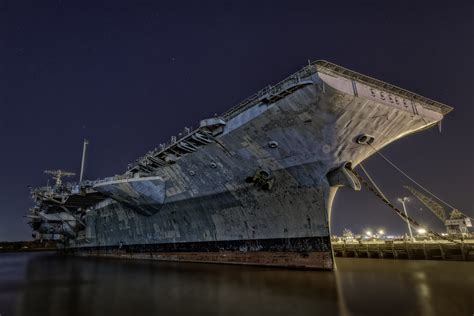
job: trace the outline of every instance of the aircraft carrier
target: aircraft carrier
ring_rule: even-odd
[[[378,150],[400,138],[437,125],[452,108],[446,105],[320,59],[311,63],[277,84],[267,87],[221,115],[202,120],[196,130],[186,129],[170,141],[147,153],[129,166],[123,174],[104,179],[65,184],[61,181],[62,171],[52,171],[57,181],[55,185],[31,189],[35,205],[28,216],[36,239],[60,241],[66,251],[73,254],[148,259],[278,266],[319,269],[333,269],[333,259],[330,237],[331,204],[339,187],[346,186],[359,191],[361,185],[353,171],[354,167]]]

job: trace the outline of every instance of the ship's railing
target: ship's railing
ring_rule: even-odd
[[[384,90],[396,96],[419,102],[425,107],[446,115],[452,108],[442,103],[430,99],[374,78],[367,76],[337,65],[324,60],[319,60],[310,63],[301,69],[273,86],[269,85],[220,115],[219,117],[227,121],[259,103],[265,102],[265,100],[274,100],[273,96],[277,96],[282,92],[309,83],[313,80],[312,75],[318,72],[335,75],[360,82],[374,88]],[[173,141],[162,144],[161,148],[152,150],[148,152],[142,157],[138,158],[134,163],[129,164],[128,171],[134,171],[143,170],[146,172],[152,172],[154,168],[147,165],[148,157],[156,157],[166,152],[171,151],[179,143],[188,139],[192,135],[202,131],[198,128],[193,130],[188,129],[184,135]]]
[[[84,180],[82,181],[83,182],[67,184],[72,186],[73,187],[79,188],[84,187],[92,187],[97,184],[113,181],[127,179],[131,178],[133,175],[125,173],[126,174],[117,175],[109,177],[93,180]]]
[[[125,173],[125,174],[100,179],[92,180],[84,180],[77,183],[73,182],[69,182],[65,183],[59,187],[55,186],[44,186],[31,189],[31,193],[33,197],[38,197],[42,199],[46,198],[47,199],[57,195],[64,195],[75,194],[87,192],[94,192],[93,187],[94,185],[105,182],[117,180],[127,179],[133,176],[133,175]]]
[[[273,93],[283,89],[288,85],[293,84],[304,78],[306,78],[317,72],[328,73],[332,73],[351,80],[355,80],[375,88],[385,90],[395,95],[422,103],[422,105],[433,110],[441,113],[444,115],[451,111],[452,107],[406,90],[391,84],[382,81],[356,72],[329,62],[324,60],[317,60],[302,68],[302,69],[286,78],[273,86],[268,86],[251,96],[222,114],[221,116],[226,120],[230,119],[258,103],[259,103],[263,96]]]
[[[351,80],[355,80],[377,89],[381,89],[389,92],[394,95],[411,100],[419,102],[423,106],[438,112],[444,115],[450,112],[453,108],[447,105],[409,91],[394,85],[382,81],[359,73],[324,60],[319,60],[311,63],[311,66],[315,66],[317,70],[324,73],[331,72]]]
[[[315,67],[307,66],[274,85],[270,85],[262,89],[237,105],[228,110],[221,115],[222,119],[228,120],[232,118],[258,103],[266,96],[270,94],[276,94],[289,86],[295,85],[315,73],[314,68]]]
[[[299,86],[311,83],[311,82],[305,79],[312,74],[312,67],[306,67],[288,77],[275,85],[266,87],[219,116],[221,118],[228,121],[228,120],[258,103],[265,102],[264,99],[275,101],[284,91],[297,89]],[[170,151],[180,143],[185,142],[192,138],[192,134],[209,134],[204,130],[198,128],[191,131],[189,130],[177,140],[175,137],[174,141],[163,144],[162,148],[149,151],[143,156],[139,158],[133,163],[129,164],[128,171],[135,172],[133,171],[143,170],[147,172],[151,172],[156,168],[150,165],[152,164],[165,165],[168,163],[156,158],[162,154]],[[176,150],[172,153],[176,156]],[[151,164],[149,160],[154,161]],[[180,154],[178,154],[179,159]]]
[[[165,155],[169,157],[173,156],[177,159],[190,152],[181,152],[177,148],[184,143],[185,144],[192,144],[196,149],[201,146],[213,142],[213,137],[210,132],[199,128],[194,130],[181,135],[179,139],[175,138],[172,142],[163,145],[161,149],[155,149],[148,152],[143,156],[139,158],[133,163],[129,164],[126,175],[130,176],[130,174],[139,171],[143,171],[149,173],[154,171],[155,169],[170,163],[170,161],[166,161]]]

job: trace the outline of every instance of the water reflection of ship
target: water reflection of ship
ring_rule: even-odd
[[[16,304],[20,315],[117,315],[193,315],[197,313],[205,315],[261,315],[265,314],[278,315],[293,315],[319,312],[325,315],[339,315],[338,294],[334,273],[322,273],[309,275],[303,271],[287,270],[277,270],[270,268],[245,268],[227,265],[221,266],[201,264],[146,261],[137,261],[82,258],[70,258],[58,256],[41,256],[30,261],[26,267],[25,292]]]
[[[381,311],[390,315],[423,315],[444,314],[467,315],[474,307],[474,302],[470,297],[470,287],[473,281],[470,263],[460,262],[406,261],[338,258],[335,274],[321,271],[305,271],[221,265],[83,258],[72,258],[54,255],[25,254],[32,260],[24,261],[25,267],[18,290],[19,294],[16,300],[16,314],[25,316],[102,315],[193,315],[197,314],[216,315],[380,315]],[[19,261],[15,259],[15,265],[19,266]]]

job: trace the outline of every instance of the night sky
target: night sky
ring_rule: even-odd
[[[325,59],[362,73],[394,84],[452,106],[456,109],[444,119],[442,134],[436,128],[405,138],[384,149],[384,153],[408,173],[431,190],[473,217],[473,127],[474,123],[473,78],[474,1],[436,1],[393,1],[391,6],[382,1],[234,1],[46,1],[0,1],[0,240],[30,239],[31,232],[24,216],[32,205],[27,186],[46,185],[47,178],[42,170],[61,168],[79,173],[83,137],[90,140],[85,178],[92,179],[123,173],[128,163],[180,132],[184,126],[197,126],[200,120],[222,112],[269,84],[275,83],[301,68],[308,60]],[[406,225],[368,191],[356,192],[344,189],[337,194],[332,217],[332,231],[338,234],[345,226],[357,233],[367,228],[385,228],[388,233],[405,233]],[[390,198],[409,194],[401,187],[408,183],[377,156],[373,156],[364,164]],[[418,203],[410,202],[408,209],[415,219],[439,231],[443,228],[432,213]]]

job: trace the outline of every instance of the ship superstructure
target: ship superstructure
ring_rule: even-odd
[[[359,190],[360,184],[352,169],[377,150],[400,138],[438,124],[451,107],[325,61],[315,61],[278,84],[266,88],[219,116],[203,120],[196,130],[187,129],[169,142],[147,153],[129,166],[125,174],[96,181],[84,181],[74,184],[35,189],[33,193],[36,204],[30,215],[37,239],[62,239],[66,249],[76,254],[204,262],[213,262],[330,269],[333,265],[330,238],[331,205],[338,188],[344,186]]]

